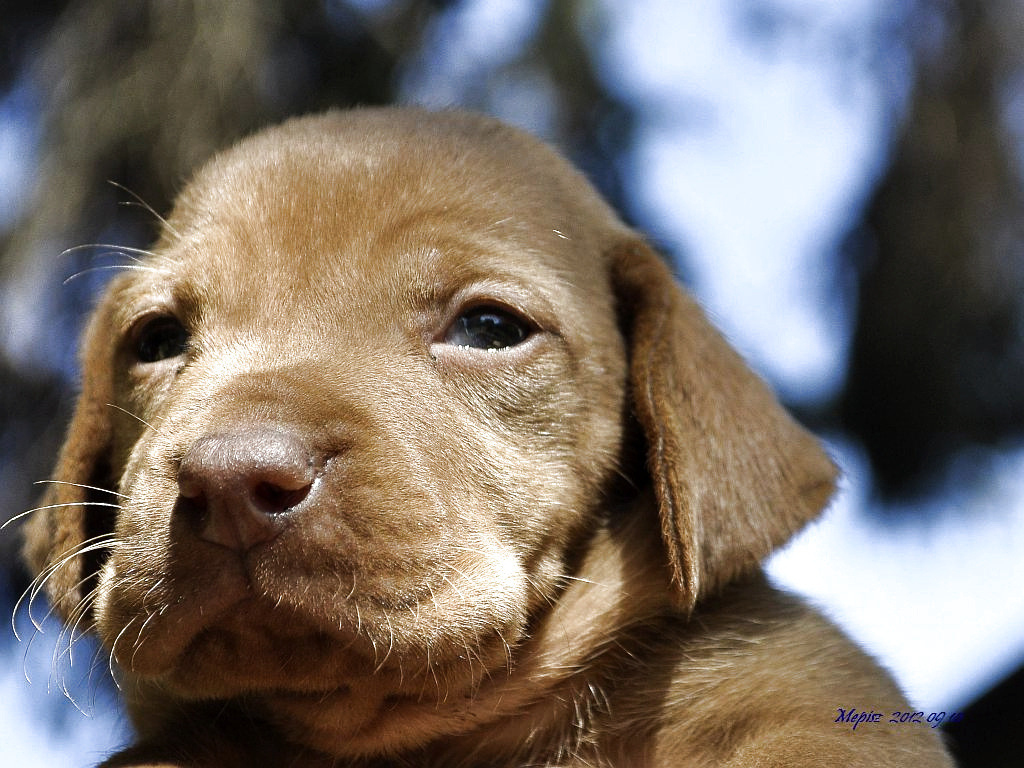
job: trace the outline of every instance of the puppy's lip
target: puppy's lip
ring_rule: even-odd
[[[154,677],[161,676],[176,667],[192,642],[205,631],[216,624],[219,617],[239,609],[246,601],[234,590],[228,590],[231,594],[226,594],[221,590],[212,590],[214,597],[205,599],[198,607],[193,601],[180,600],[172,603],[154,614],[137,635],[131,632],[134,619],[128,622],[111,642],[113,656],[121,667],[133,673]]]
[[[189,677],[197,659],[210,657],[212,648],[225,658],[223,664],[239,666],[251,676],[255,658],[274,655],[280,649],[290,649],[284,656],[297,655],[303,669],[315,669],[316,657],[347,653],[357,639],[357,634],[322,622],[315,616],[286,610],[286,620],[282,621],[285,612],[272,601],[248,592],[206,602],[198,609],[194,606],[173,606],[149,624],[132,644],[115,643],[115,657],[120,665],[133,673],[148,677]],[[269,668],[278,669],[279,665],[271,664]]]

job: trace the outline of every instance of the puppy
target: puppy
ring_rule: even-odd
[[[111,282],[84,335],[82,390],[47,498],[28,527],[26,555],[54,606],[70,624],[92,628],[109,654],[139,739],[105,766],[865,766],[950,766],[939,739],[928,725],[887,724],[891,712],[910,709],[893,682],[813,610],[767,586],[758,563],[819,513],[833,491],[834,465],[706,321],[657,256],[560,157],[531,138],[489,119],[456,113],[370,109],[298,119],[249,138],[208,163],[183,191],[152,253]],[[854,728],[840,716],[852,708],[885,716]]]

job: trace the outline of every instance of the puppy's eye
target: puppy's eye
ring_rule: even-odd
[[[469,310],[460,315],[448,329],[444,338],[445,343],[453,345],[495,350],[511,347],[522,343],[532,332],[527,322],[507,310],[491,306],[481,306]]]
[[[158,316],[143,322],[135,334],[133,352],[140,363],[152,363],[180,356],[188,349],[189,334],[180,321],[171,316]]]

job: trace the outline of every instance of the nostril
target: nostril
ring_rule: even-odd
[[[312,486],[308,484],[294,489],[284,488],[271,482],[258,482],[252,490],[253,498],[261,510],[267,514],[279,514],[285,512],[301,503],[307,496]]]
[[[190,512],[204,514],[208,508],[208,503],[205,494],[200,493],[196,494],[187,494],[180,491],[178,502],[182,507]]]

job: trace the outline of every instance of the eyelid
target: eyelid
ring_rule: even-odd
[[[118,290],[117,307],[115,317],[116,327],[121,329],[122,335],[126,335],[148,317],[160,315],[173,316],[183,320],[179,305],[169,288],[137,285],[137,283],[131,283]]]
[[[127,317],[122,326],[125,330],[123,334],[127,342],[132,343],[136,340],[141,329],[150,322],[160,318],[172,318],[182,322],[177,313],[169,306],[152,305],[137,311]]]
[[[136,352],[146,332],[151,328],[153,323],[163,320],[174,321],[180,325],[191,345],[191,326],[182,315],[176,302],[168,296],[153,296],[150,292],[146,295],[135,297],[133,302],[130,297],[125,300],[125,312],[117,323],[121,330],[119,343],[121,350],[131,358],[133,365],[140,362],[136,357]],[[149,366],[165,362],[161,360],[143,364]]]

